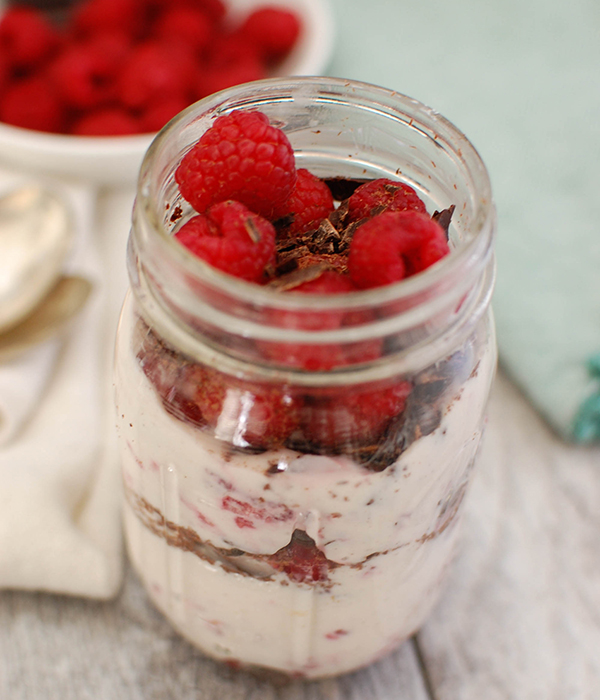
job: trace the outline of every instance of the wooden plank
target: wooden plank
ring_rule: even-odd
[[[443,599],[417,639],[437,700],[497,700],[511,698],[522,700],[597,699],[600,689],[600,450],[571,447],[556,438],[506,379],[500,375],[491,400],[488,427],[480,467],[467,502],[462,545]]]

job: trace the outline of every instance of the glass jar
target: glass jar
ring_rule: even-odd
[[[210,656],[238,665],[265,667],[307,679],[338,674],[366,665],[391,650],[417,630],[435,603],[455,545],[461,508],[482,433],[486,403],[496,364],[495,339],[489,304],[494,278],[493,239],[495,216],[486,169],[466,137],[440,115],[412,99],[378,87],[336,79],[274,79],[240,86],[204,99],[181,114],[157,136],[142,165],[128,251],[131,290],[125,302],[117,340],[116,387],[125,493],[125,526],[129,556],[154,603],[186,638]],[[348,179],[397,178],[414,187],[432,213],[454,208],[449,230],[451,254],[424,272],[395,284],[359,292],[326,296],[279,291],[229,277],[194,257],[171,236],[193,213],[179,194],[173,174],[182,156],[218,116],[235,109],[259,109],[289,136],[299,166],[344,185]]]

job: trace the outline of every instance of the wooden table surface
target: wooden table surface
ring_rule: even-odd
[[[5,700],[504,700],[592,700],[600,697],[600,448],[583,449],[565,445],[555,438],[509,381],[500,374],[493,389],[482,459],[467,500],[462,541],[442,600],[419,634],[382,662],[340,679],[282,685],[229,670],[203,657],[177,635],[148,602],[134,575],[128,571],[122,593],[114,602],[102,603],[21,592],[0,592],[0,699]]]

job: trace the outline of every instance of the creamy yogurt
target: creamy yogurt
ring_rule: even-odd
[[[365,665],[394,648],[420,626],[436,600],[455,543],[460,506],[481,437],[483,416],[496,359],[493,342],[486,344],[476,369],[447,403],[440,424],[434,431],[419,438],[382,472],[369,471],[346,456],[311,455],[283,448],[254,455],[235,452],[201,429],[168,414],[129,346],[117,350],[117,403],[126,500],[125,523],[130,557],[152,599],[184,636],[208,655],[235,663],[257,665],[308,678],[334,675]],[[291,541],[299,543],[302,562],[284,567],[285,551]],[[119,334],[123,344],[134,335],[126,328]],[[135,322],[126,312],[123,324]]]

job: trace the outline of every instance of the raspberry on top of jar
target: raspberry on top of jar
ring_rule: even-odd
[[[393,283],[424,271],[449,253],[447,230],[453,209],[428,215],[425,205],[413,188],[401,182],[383,178],[363,182],[320,179],[304,168],[296,169],[294,152],[286,135],[261,112],[238,110],[219,117],[183,157],[174,174],[182,196],[193,208],[194,214],[176,228],[174,238],[196,256],[221,271],[251,283],[271,287],[276,294],[340,295]],[[398,435],[408,401],[418,379],[401,377],[388,384],[340,387],[306,395],[283,385],[266,384],[239,377],[223,377],[219,369],[184,361],[151,332],[145,335],[137,359],[170,414],[190,424],[215,431],[219,425],[220,439],[257,451],[283,447],[324,454],[351,454],[370,469],[384,469],[414,438],[405,425],[402,439],[382,456],[368,448],[379,445],[389,430]],[[335,368],[379,360],[383,351],[380,339],[345,345],[264,343],[264,357],[307,372],[327,372]],[[308,310],[273,310],[273,323],[279,327],[312,331],[334,331],[357,322],[352,312],[334,310],[317,316]],[[225,435],[219,419],[226,405],[246,412],[230,422],[236,435]]]
[[[330,185],[304,169],[297,169],[291,144],[282,130],[270,124],[262,112],[237,110],[218,118],[182,159],[175,176],[183,197],[198,213],[178,230],[175,237],[196,255],[220,270],[255,283],[268,284],[278,290],[328,294],[349,292],[395,283],[425,270],[449,253],[447,228],[451,211],[428,215],[424,203],[408,184],[383,178],[346,184],[354,191],[336,207]]]

